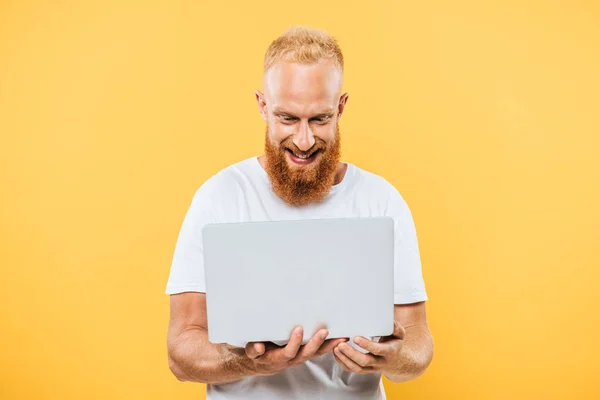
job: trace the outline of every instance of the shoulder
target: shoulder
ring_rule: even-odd
[[[403,221],[407,222],[412,220],[412,213],[400,190],[384,177],[354,165],[355,189],[353,194],[356,198],[368,205],[372,210],[376,210],[379,215],[394,217],[398,221]]]
[[[211,176],[198,187],[196,193],[198,195],[204,195],[208,196],[233,194],[239,185],[240,179],[243,175],[248,175],[251,169],[251,159],[247,159],[235,163],[223,168]]]
[[[237,198],[242,194],[243,190],[242,184],[244,177],[249,175],[252,169],[249,160],[244,160],[230,165],[220,170],[212,175],[197,187],[193,197],[193,203],[206,207],[219,208],[229,203],[235,204]]]
[[[356,186],[359,191],[364,193],[368,193],[370,196],[375,197],[382,201],[391,201],[395,202],[404,200],[400,192],[392,183],[382,176],[362,168],[355,165],[351,165],[354,170]]]

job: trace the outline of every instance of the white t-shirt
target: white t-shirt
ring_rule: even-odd
[[[166,291],[167,295],[185,292],[205,292],[205,283],[201,232],[206,223],[244,222],[328,218],[389,216],[395,220],[394,295],[394,304],[408,304],[427,300],[422,273],[417,238],[412,215],[406,203],[398,191],[383,178],[349,163],[343,181],[333,186],[323,203],[297,207],[289,206],[272,191],[267,173],[260,164],[256,156],[225,168],[205,182],[196,192],[183,222],[176,245]],[[293,367],[271,376],[248,377],[235,382],[221,385],[207,385],[207,400],[240,399],[272,400],[277,399],[334,399],[355,400],[386,399],[380,373],[365,375],[345,372],[336,362],[331,352],[298,366]]]

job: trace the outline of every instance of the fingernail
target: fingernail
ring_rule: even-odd
[[[329,333],[326,329],[325,331],[320,334],[322,335],[320,335],[322,339],[326,339]]]
[[[355,337],[354,340],[354,341],[356,344],[360,344],[361,339],[359,337]]]
[[[303,334],[303,330],[301,327],[297,329],[296,332],[296,336],[302,336]]]

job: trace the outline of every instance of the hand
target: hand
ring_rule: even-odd
[[[334,356],[337,362],[348,372],[353,372],[363,374],[372,373],[385,370],[391,365],[398,362],[399,355],[404,343],[405,329],[396,321],[394,321],[394,330],[392,335],[384,337],[380,342],[374,342],[363,337],[355,337],[354,342],[370,353],[364,354],[345,343],[341,343],[334,348]]]
[[[348,340],[347,338],[325,340],[329,332],[325,329],[318,330],[306,344],[302,346],[303,336],[303,327],[296,327],[292,333],[289,341],[286,346],[281,347],[272,343],[254,342],[248,343],[245,349],[246,356],[252,361],[255,371],[261,375],[271,375],[281,371],[287,368],[301,364],[311,359],[332,351],[334,347]]]

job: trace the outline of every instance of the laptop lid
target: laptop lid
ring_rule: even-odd
[[[203,229],[207,311],[209,340],[214,343],[226,343],[242,346],[249,342],[258,341],[287,342],[294,327],[300,324],[304,329],[304,342],[308,341],[314,332],[323,327],[329,329],[329,338],[364,336],[386,336],[393,332],[394,238],[393,219],[386,217],[348,218],[213,224],[206,225]]]

